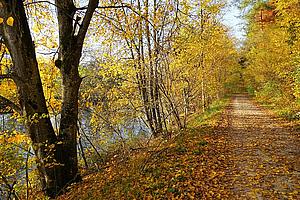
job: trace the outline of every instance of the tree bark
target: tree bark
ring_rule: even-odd
[[[23,113],[27,119],[27,130],[31,138],[38,162],[38,169],[43,187],[47,195],[53,197],[60,193],[65,186],[79,179],[79,175],[77,163],[77,135],[78,105],[78,96],[81,80],[78,69],[85,37],[93,14],[98,5],[99,0],[89,0],[83,20],[78,19],[74,20],[74,16],[77,10],[72,0],[56,0],[58,24],[59,24],[59,40],[60,44],[59,59],[56,63],[61,71],[63,82],[63,95],[61,111],[61,118],[59,134],[56,136],[50,120],[37,63],[34,44],[33,43],[24,7],[23,1],[13,0],[0,0],[1,5],[0,14],[3,18],[13,17],[14,21],[13,27],[4,23],[0,25],[0,33],[3,38],[12,58],[14,79],[16,83],[20,96],[20,105]]]
[[[98,5],[99,0],[90,0],[85,14],[83,19],[78,18],[74,19],[76,9],[73,0],[56,0],[55,3],[57,6],[57,15],[59,27],[59,42],[60,48],[58,61],[60,62],[59,68],[61,72],[62,78],[63,94],[62,99],[61,116],[59,133],[58,137],[60,141],[63,141],[62,146],[59,150],[59,161],[65,164],[64,165],[62,176],[62,185],[66,185],[75,181],[80,180],[77,163],[78,163],[77,150],[77,132],[78,110],[79,90],[82,79],[79,74],[79,70],[78,69],[82,52],[83,44],[91,20],[94,12]]]
[[[42,185],[45,189],[53,191],[57,190],[57,179],[60,172],[60,165],[52,165],[55,161],[55,154],[47,148],[57,144],[57,139],[49,118],[45,99],[37,63],[35,51],[22,1],[5,1],[1,0],[2,7],[0,13],[6,20],[9,16],[14,18],[14,22],[13,27],[2,23],[0,30],[1,35],[3,38],[12,58],[14,78],[20,96],[19,97],[20,105],[23,113],[27,119],[26,121],[27,131],[32,141],[34,150],[38,160],[37,164],[41,179]],[[41,117],[41,116],[46,114],[47,117]]]

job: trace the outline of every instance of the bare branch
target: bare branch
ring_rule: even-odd
[[[66,9],[65,9],[57,4],[58,3],[53,3],[49,1],[34,1],[36,2],[31,2],[24,4],[24,6],[28,6],[34,4],[40,4],[44,3],[49,4],[53,6],[62,10],[66,11]],[[73,16],[67,14],[67,11],[65,14],[77,24],[80,25],[81,24],[78,24],[79,23],[74,20],[76,19],[73,19]]]
[[[101,6],[95,7],[98,9],[111,9],[126,8],[132,8],[128,5],[118,5],[114,6]],[[89,8],[86,6],[84,7],[76,8],[76,10],[85,10]]]
[[[0,80],[5,79],[12,79],[12,76],[9,74],[3,74],[1,75],[0,73]]]
[[[56,4],[49,1],[35,1],[33,2],[29,2],[25,4],[24,5],[24,6],[28,6],[34,4],[46,3],[54,6],[57,7],[57,5]]]
[[[82,46],[85,37],[89,26],[95,10],[97,7],[99,3],[99,0],[90,0],[88,6],[86,13],[83,19],[82,24],[78,32],[78,40],[77,40],[80,46]]]
[[[34,4],[39,4],[43,3],[50,4],[50,5],[63,9],[60,7],[56,4],[49,1],[43,0],[39,1],[29,2],[24,5],[27,6]],[[127,5],[118,5],[114,6],[99,6],[95,8],[102,9],[110,9],[119,8],[130,7]],[[76,8],[77,11],[82,10],[87,10],[88,8],[88,6],[86,6],[82,7]]]

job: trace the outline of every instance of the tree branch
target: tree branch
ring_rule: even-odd
[[[89,0],[89,4],[88,5],[87,10],[83,19],[82,24],[79,29],[78,34],[77,42],[79,43],[79,46],[82,46],[85,37],[89,26],[94,13],[99,3],[99,0]]]
[[[108,9],[113,8],[111,9],[123,8],[127,8],[137,15],[139,16],[150,24],[152,28],[156,30],[155,25],[154,27],[153,23],[140,13],[134,9],[131,5],[124,5],[122,2],[122,5],[112,6],[99,6],[95,8],[98,9]],[[87,7],[83,7],[81,8],[77,8],[78,10],[82,10],[87,9]]]
[[[56,4],[49,1],[36,1],[32,2],[29,2],[23,5],[26,6],[34,4],[45,3],[55,6],[56,7],[58,6]]]
[[[11,75],[9,74],[0,74],[0,80],[5,79],[13,79]]]
[[[130,8],[130,6],[128,5],[117,5],[115,6],[99,6],[95,8],[100,9],[111,9],[126,8]],[[76,10],[86,10],[89,8],[86,6],[84,7],[76,8]]]
[[[43,2],[43,0],[41,1],[29,2],[25,4],[24,5],[24,6],[28,6],[34,4],[40,4],[44,3],[49,4],[59,9],[66,11],[65,14],[77,24],[80,25],[81,24],[78,24],[79,23],[74,20],[76,19],[73,19],[73,16],[67,14],[67,10],[63,8],[64,7],[58,5],[57,3],[53,3],[49,1],[44,0]]]
[[[9,107],[17,112],[21,114],[22,113],[22,109],[20,107],[10,100],[0,95],[0,109],[2,109],[6,107]]]

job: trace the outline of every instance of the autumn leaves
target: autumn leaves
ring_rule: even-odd
[[[14,24],[14,18],[12,17],[8,17],[6,21],[6,24],[9,26],[13,26]],[[1,16],[0,19],[0,24],[4,23],[4,20]]]
[[[10,26],[13,26],[14,22],[14,21],[13,17],[8,17],[6,21],[6,24]],[[5,19],[0,17],[0,24],[3,24],[5,20],[3,20]]]

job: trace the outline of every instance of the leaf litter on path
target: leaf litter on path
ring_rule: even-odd
[[[230,191],[230,199],[300,199],[300,174],[299,170],[300,160],[300,148],[299,133],[295,133],[292,129],[280,125],[283,121],[276,118],[257,106],[245,95],[238,95],[234,97],[225,117],[228,118],[229,124],[226,136],[228,142],[226,144],[226,154],[228,159],[226,162],[227,168],[224,181],[227,185],[226,189]]]

